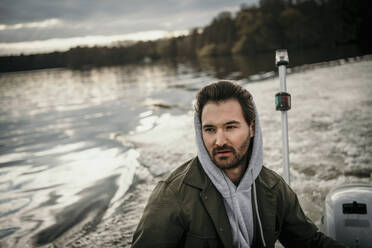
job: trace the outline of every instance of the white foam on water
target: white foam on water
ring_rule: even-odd
[[[140,153],[134,149],[130,149],[123,154],[122,159],[122,166],[118,167],[117,172],[121,173],[119,177],[116,182],[119,186],[117,191],[116,191],[114,196],[111,200],[110,208],[105,212],[104,218],[111,216],[114,211],[119,207],[122,202],[120,200],[125,194],[131,185],[132,183],[137,169],[140,165],[138,160]]]
[[[143,132],[152,129],[156,123],[159,117],[157,116],[148,116],[141,119],[140,120],[140,125],[136,127],[136,132]]]
[[[139,115],[140,118],[144,118],[149,116],[152,115],[153,111],[151,110],[143,112]]]
[[[21,152],[17,153],[12,153],[0,155],[0,163],[6,163],[19,160],[26,160],[29,156],[31,154],[24,152]]]
[[[78,143],[74,143],[62,145],[58,145],[46,150],[34,153],[35,156],[45,156],[49,155],[67,153],[72,152],[77,149],[85,147],[87,145],[86,142],[76,142]]]
[[[155,175],[161,175],[168,172],[172,169],[189,159],[195,154],[195,148],[193,145],[194,136],[192,120],[192,112],[184,115],[174,116],[168,113],[160,115],[154,124],[154,128],[145,132],[139,132],[126,136],[126,141],[135,144],[135,145],[140,153],[140,162],[144,165]]]
[[[64,189],[65,187],[66,192],[71,192],[71,197],[75,199],[75,189],[83,189],[87,187],[87,185],[92,185],[99,180],[120,172],[116,171],[123,166],[124,161],[126,161],[128,154],[123,153],[121,149],[115,148],[104,149],[104,148],[95,147],[81,151],[71,152],[68,153],[59,157],[63,166],[58,166],[51,169],[50,173],[58,176],[52,179],[55,183],[59,181],[65,184]],[[45,178],[41,177],[38,181],[45,181],[45,184],[50,184],[47,174]],[[75,200],[61,199],[61,202],[72,202]],[[70,197],[70,194],[67,195],[63,197]]]

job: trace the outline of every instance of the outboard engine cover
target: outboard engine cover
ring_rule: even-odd
[[[327,235],[338,241],[343,243],[348,246],[354,248],[363,248],[372,247],[372,185],[362,184],[356,184],[354,185],[343,185],[335,188],[327,195],[324,208],[324,214],[322,218],[322,231]]]

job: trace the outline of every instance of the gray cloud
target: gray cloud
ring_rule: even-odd
[[[50,19],[57,19],[61,21],[59,25],[48,27],[39,28],[35,27],[31,28],[23,28],[8,30],[0,30],[0,42],[10,42],[40,40],[51,38],[63,38],[90,35],[104,35],[123,34],[157,29],[164,30],[183,30],[206,25],[218,13],[224,10],[237,9],[243,3],[257,3],[259,0],[181,0],[108,0],[104,1],[92,0],[16,0],[1,0],[0,7],[0,25],[12,25],[21,23],[38,22],[44,21]]]

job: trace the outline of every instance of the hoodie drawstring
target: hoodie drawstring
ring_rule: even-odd
[[[264,238],[262,226],[259,213],[258,210],[257,196],[256,191],[256,187],[255,180],[253,178],[253,172],[250,174],[252,175],[253,185],[254,201],[256,213],[258,221],[260,232],[261,237],[263,244],[264,247],[266,247],[266,243]]]
[[[228,182],[227,181],[225,173],[220,170],[220,172],[221,172],[224,179],[229,190],[230,195],[232,203],[234,209],[233,210],[234,216],[236,227],[236,231],[238,238],[238,248],[242,247],[241,246],[240,237],[239,226],[236,212],[236,208],[232,193],[231,189]]]
[[[253,191],[254,197],[253,195],[254,201],[256,214],[258,221],[260,233],[260,236],[264,247],[266,247],[266,244],[264,236],[263,231],[262,225],[258,209],[257,197],[256,188],[256,184],[253,176],[253,172],[254,171],[250,170],[251,172],[253,184]],[[228,182],[227,181],[225,173],[224,173],[221,171],[220,171],[226,183],[229,190],[230,195],[232,203],[234,209],[233,210],[236,227],[236,232],[238,236],[238,248],[240,248],[241,247],[240,238],[239,226],[236,214],[236,208],[232,193],[231,189]]]

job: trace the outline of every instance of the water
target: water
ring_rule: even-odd
[[[77,247],[120,247],[129,245],[133,231],[141,215],[145,202],[155,183],[169,171],[195,155],[192,121],[192,103],[197,89],[216,78],[238,79],[241,84],[252,92],[259,110],[263,131],[266,166],[282,174],[280,114],[273,107],[274,96],[280,87],[273,66],[253,68],[253,63],[242,64],[241,57],[233,60],[203,61],[199,64],[181,63],[163,63],[74,71],[62,69],[5,74],[0,75],[0,247],[32,247],[45,245]],[[319,225],[323,199],[333,186],[349,182],[371,182],[372,162],[372,104],[370,97],[372,90],[372,60],[368,57],[361,61],[347,63],[343,59],[330,63],[291,68],[287,81],[288,89],[293,95],[293,107],[289,114],[289,120],[292,184],[306,213]]]

